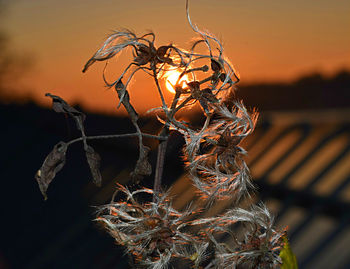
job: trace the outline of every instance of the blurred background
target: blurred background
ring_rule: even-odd
[[[184,1],[120,1],[64,0],[10,1],[0,0],[0,115],[2,130],[0,205],[2,214],[0,242],[0,268],[128,268],[127,259],[122,256],[123,252],[104,231],[93,222],[95,206],[108,202],[114,190],[116,182],[126,184],[137,157],[136,140],[110,140],[94,142],[93,146],[102,158],[103,187],[98,188],[93,185],[81,146],[76,144],[69,150],[65,167],[57,176],[48,191],[49,200],[44,202],[33,176],[56,142],[70,140],[78,136],[74,122],[49,110],[50,102],[44,95],[47,91],[60,96],[87,114],[86,129],[88,135],[124,133],[133,132],[133,128],[122,109],[116,110],[117,97],[113,91],[105,89],[102,77],[103,63],[97,64],[84,74],[80,70],[112,30],[127,28],[141,34],[150,29],[156,33],[158,46],[173,43],[187,49],[194,35],[187,22]],[[255,133],[243,145],[248,151],[247,161],[259,192],[254,199],[263,199],[276,217],[276,225],[282,228],[286,226],[301,268],[350,268],[350,225],[350,47],[350,1],[251,1],[197,0],[190,3],[191,19],[202,28],[207,29],[222,40],[226,54],[240,74],[241,80],[234,98],[243,99],[248,108],[256,107],[260,112],[260,119]],[[173,133],[168,150],[165,183],[175,197],[174,206],[180,209],[193,199],[193,189],[182,169],[180,155],[183,141],[180,135]],[[155,119],[143,113],[160,103],[151,80],[140,73],[133,82],[130,93],[133,104],[144,117],[140,120],[144,130],[150,132],[160,128]],[[111,79],[120,73],[130,60],[130,52],[125,52],[112,65],[107,74]],[[230,205],[226,202],[215,204],[210,214],[222,212]],[[197,111],[186,111],[190,118],[199,121]],[[152,186],[152,176],[144,180],[144,185]],[[156,153],[152,152],[150,158],[155,163]],[[156,145],[153,141],[148,141],[153,150]]]

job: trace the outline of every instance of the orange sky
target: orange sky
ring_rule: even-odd
[[[48,92],[58,95],[71,102],[78,101],[83,104],[86,109],[110,113],[115,111],[116,96],[112,90],[106,92],[101,76],[103,64],[95,64],[86,74],[80,73],[86,61],[101,44],[108,33],[115,29],[128,28],[141,35],[149,28],[157,34],[157,46],[172,42],[186,49],[194,35],[186,20],[185,0],[168,1],[164,0],[134,0],[130,1],[118,0],[55,0],[19,0],[8,3],[2,28],[9,34],[13,50],[32,55],[35,61],[34,67],[18,82],[21,86],[15,95],[25,96],[29,94],[41,103],[49,103],[43,95]],[[239,72],[243,83],[251,83],[259,81],[289,81],[303,74],[317,71],[327,74],[332,74],[343,68],[350,69],[350,2],[346,0],[291,1],[259,0],[244,1],[240,0],[191,0],[190,5],[192,20],[203,29],[207,29],[223,41],[226,54]],[[132,102],[139,111],[144,111],[159,104],[159,97],[148,97],[156,94],[151,78],[137,77],[130,90]],[[121,68],[116,67],[115,74],[119,73],[129,55],[125,53],[120,59]]]

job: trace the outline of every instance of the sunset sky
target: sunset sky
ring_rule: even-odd
[[[172,42],[186,49],[195,35],[187,23],[184,0],[169,1],[163,0],[132,0],[128,1],[116,0],[11,0],[6,4],[0,29],[8,34],[12,52],[30,55],[33,59],[33,67],[17,81],[19,87],[13,94],[17,96],[31,96],[41,104],[50,104],[43,95],[47,91],[60,96],[71,102],[79,102],[88,110],[112,113],[115,109],[116,97],[112,90],[107,91],[101,78],[103,63],[93,65],[85,75],[81,71],[83,66],[112,30],[126,28],[141,34],[150,29],[156,33],[156,44],[160,46]],[[350,70],[350,0],[288,1],[264,0],[225,0],[191,0],[190,5],[190,13],[193,21],[202,29],[209,30],[223,41],[226,55],[240,73],[242,83],[247,84],[265,81],[290,81],[304,74],[315,72],[331,75],[342,69]],[[133,104],[142,112],[160,104],[151,79],[144,76],[137,76],[130,91]],[[120,67],[115,66],[115,75],[120,73],[131,53],[127,52],[120,57]]]

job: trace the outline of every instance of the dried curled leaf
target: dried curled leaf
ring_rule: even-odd
[[[41,167],[37,172],[35,176],[36,179],[39,185],[40,190],[43,195],[46,201],[47,197],[46,192],[49,186],[49,185],[55,176],[58,171],[60,171],[63,167],[65,163],[65,157],[67,149],[67,144],[63,142],[60,142],[54,146],[54,148],[48,155],[44,161]]]
[[[78,130],[82,130],[83,129],[83,125],[82,125],[84,121],[86,116],[83,113],[72,107],[64,100],[61,97],[47,93],[44,95],[52,98],[52,107],[55,112],[68,114],[76,120]]]
[[[148,176],[151,175],[152,171],[152,167],[148,160],[148,154],[150,150],[150,148],[146,146],[142,146],[140,149],[140,155],[135,167],[134,171],[131,174],[132,179],[136,182],[139,182],[144,176]]]
[[[93,181],[96,185],[100,187],[101,186],[102,178],[99,168],[100,168],[100,161],[101,159],[98,153],[97,154],[91,146],[87,146],[85,150],[86,154],[86,157],[93,177]]]
[[[129,115],[132,120],[132,121],[136,122],[138,119],[138,115],[136,111],[132,105],[130,103],[130,97],[128,92],[125,87],[125,86],[121,80],[121,78],[115,85],[115,90],[116,90],[120,101],[117,107],[119,107],[121,103],[123,104]]]

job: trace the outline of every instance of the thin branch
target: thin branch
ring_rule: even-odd
[[[160,137],[162,137],[166,140],[164,140],[159,143],[158,150],[156,167],[155,171],[154,188],[153,186],[154,196],[154,200],[159,193],[161,189],[161,182],[164,166],[166,151],[168,139],[168,134],[169,130],[168,126],[165,125],[162,130],[160,134]]]
[[[90,140],[107,139],[119,138],[132,137],[138,137],[139,135],[139,133],[131,133],[129,134],[123,134],[107,135],[89,136],[85,136],[86,140]],[[148,138],[150,138],[162,141],[166,140],[166,138],[164,137],[153,135],[145,133],[142,133],[142,136]],[[67,146],[80,141],[83,141],[84,139],[83,137],[79,137],[79,138],[72,140],[67,143]]]
[[[179,106],[176,107],[176,108],[173,114],[174,114],[182,108],[190,101],[194,99],[192,96],[187,97]]]
[[[157,88],[158,91],[162,102],[162,106],[164,110],[167,109],[167,106],[165,102],[165,98],[164,97],[161,89],[159,83],[157,76],[157,73],[155,69],[153,69],[153,75]]]

